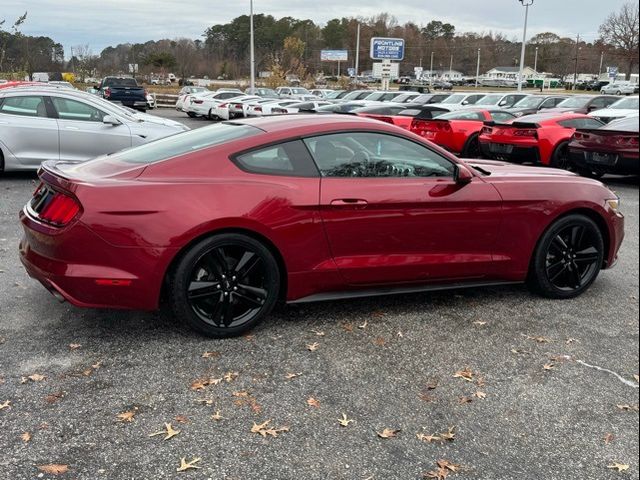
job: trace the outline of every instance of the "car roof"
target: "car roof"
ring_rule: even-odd
[[[567,120],[579,118],[585,118],[594,119],[586,114],[575,113],[561,112],[549,112],[547,113],[542,113],[531,115],[527,115],[516,119],[516,122],[521,123],[538,123],[540,124],[549,123],[562,120]]]
[[[315,114],[300,114],[289,116],[285,115],[281,116],[270,116],[239,120],[235,120],[231,123],[254,126],[268,133],[281,133],[290,130],[299,130],[299,134],[312,133],[321,133],[352,128],[358,128],[367,129],[372,128],[378,130],[394,130],[397,128],[380,121],[352,115],[336,114],[317,115]]]

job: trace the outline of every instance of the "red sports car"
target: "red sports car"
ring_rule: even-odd
[[[524,117],[501,124],[488,124],[483,128],[479,138],[482,154],[487,158],[502,160],[511,162],[540,164],[563,169],[571,169],[568,147],[569,143],[576,129],[589,129],[601,127],[603,123],[585,114],[563,113],[544,113]]]
[[[584,129],[576,131],[569,146],[571,160],[580,173],[597,177],[607,173],[630,175],[640,175],[639,132],[640,128],[638,115],[614,121],[597,129]]]
[[[428,120],[418,118],[414,119],[411,125],[411,131],[427,139],[453,153],[468,158],[476,158],[480,156],[479,135],[485,122],[505,122],[517,118],[512,114],[504,111],[496,110],[466,109],[443,114]]]
[[[78,306],[153,310],[166,297],[177,317],[206,335],[221,337],[237,335],[264,319],[278,301],[300,302],[463,287],[525,282],[547,297],[568,298],[581,294],[594,282],[600,270],[614,265],[624,234],[624,220],[615,194],[599,182],[557,170],[524,167],[489,161],[464,162],[421,137],[387,123],[345,115],[299,115],[226,122],[180,134],[81,164],[46,162],[39,173],[42,183],[20,215],[25,234],[20,243],[20,257],[28,272],[56,296]]]

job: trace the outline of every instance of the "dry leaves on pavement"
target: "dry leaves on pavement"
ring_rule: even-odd
[[[268,420],[261,424],[254,423],[253,427],[251,429],[251,433],[259,434],[263,437],[271,436],[276,437],[281,433],[288,432],[290,428],[285,426],[277,428],[269,427],[271,420]]]
[[[446,480],[451,473],[456,473],[460,470],[461,466],[448,461],[449,460],[439,460],[435,463],[437,464],[437,469],[424,474],[424,478],[429,479],[442,480]]]
[[[401,431],[400,429],[394,429],[386,428],[381,432],[377,432],[378,437],[385,439],[396,438],[397,436]]]
[[[2,410],[11,408],[11,401],[8,400],[1,404],[0,405],[0,411]]]
[[[46,465],[41,465],[37,467],[41,472],[52,475],[61,475],[69,471],[68,465],[60,464],[48,464]]]
[[[621,464],[617,462],[613,464],[608,466],[607,468],[614,470],[616,470],[621,473],[624,472],[628,471],[630,469],[630,465],[626,464]]]
[[[190,388],[194,391],[200,391],[205,390],[208,386],[213,385],[218,385],[225,379],[221,378],[200,378],[202,379],[197,379],[192,382]]]
[[[342,418],[337,420],[342,427],[348,427],[349,425],[350,424],[354,422],[354,420],[348,419],[347,415],[343,413]]]
[[[134,409],[129,411],[123,412],[121,413],[116,416],[119,422],[123,422],[130,423],[134,421],[134,418],[137,413],[138,409],[137,407],[134,407]]]
[[[316,342],[315,343],[306,345],[307,350],[314,352],[318,350],[320,346],[320,344]]]
[[[39,374],[35,373],[37,374],[33,374],[26,377],[22,377],[20,382],[21,384],[25,384],[31,381],[32,382],[40,382],[44,381],[47,377],[43,375]]]
[[[320,402],[316,399],[313,397],[309,397],[306,402],[308,405],[309,406],[315,408],[320,408]]]
[[[302,373],[287,373],[285,377],[287,380],[291,380],[299,377],[302,376]]]
[[[201,356],[203,358],[216,358],[221,356],[220,352],[214,351],[206,351],[208,352],[204,352]]]
[[[27,443],[31,441],[32,437],[31,433],[29,432],[25,432],[20,435],[20,439],[25,443]]]
[[[171,424],[172,423],[165,423],[165,430],[164,430],[150,434],[149,433],[149,437],[151,437],[163,435],[165,436],[163,440],[165,441],[170,439],[180,433],[180,430],[174,430]]]
[[[474,373],[468,367],[466,368],[458,371],[454,374],[454,378],[460,378],[466,381],[471,382],[473,381]]]
[[[177,472],[181,472],[186,471],[192,469],[197,469],[201,468],[201,467],[194,465],[202,460],[200,459],[202,458],[195,458],[191,461],[187,461],[185,457],[182,457],[180,461],[180,465],[176,470]]]
[[[217,422],[222,420],[225,418],[222,416],[220,411],[216,411],[216,413],[211,416],[212,419]]]

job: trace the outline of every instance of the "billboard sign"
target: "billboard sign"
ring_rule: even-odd
[[[394,79],[399,78],[399,63],[383,62],[373,62],[373,68],[372,77],[379,79]]]
[[[321,50],[321,61],[334,62],[344,62],[348,61],[348,50]]]
[[[607,67],[607,72],[609,77],[613,79],[616,79],[618,75],[619,70],[617,66],[615,67]]]
[[[370,55],[373,60],[388,60],[401,61],[404,59],[405,49],[405,43],[404,39],[392,38],[375,37],[371,39],[371,46]]]

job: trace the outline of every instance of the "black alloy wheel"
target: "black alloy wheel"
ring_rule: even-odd
[[[463,154],[463,158],[478,159],[482,158],[482,154],[479,141],[479,137],[477,134],[470,137],[465,147]]]
[[[568,142],[564,142],[558,145],[553,153],[550,166],[556,168],[571,171],[573,170],[573,164],[571,161],[569,153]]]
[[[581,294],[595,281],[602,267],[604,258],[604,243],[602,234],[596,224],[590,218],[580,215],[570,215],[557,221],[543,236],[538,246],[532,267],[530,280],[536,290],[546,296],[554,298],[572,298]]]
[[[193,247],[181,260],[174,275],[171,294],[174,311],[194,329],[209,336],[218,337],[226,337],[238,335],[253,327],[272,311],[278,297],[280,281],[278,266],[270,251],[259,242],[249,237],[233,234],[226,234],[206,239]]]

